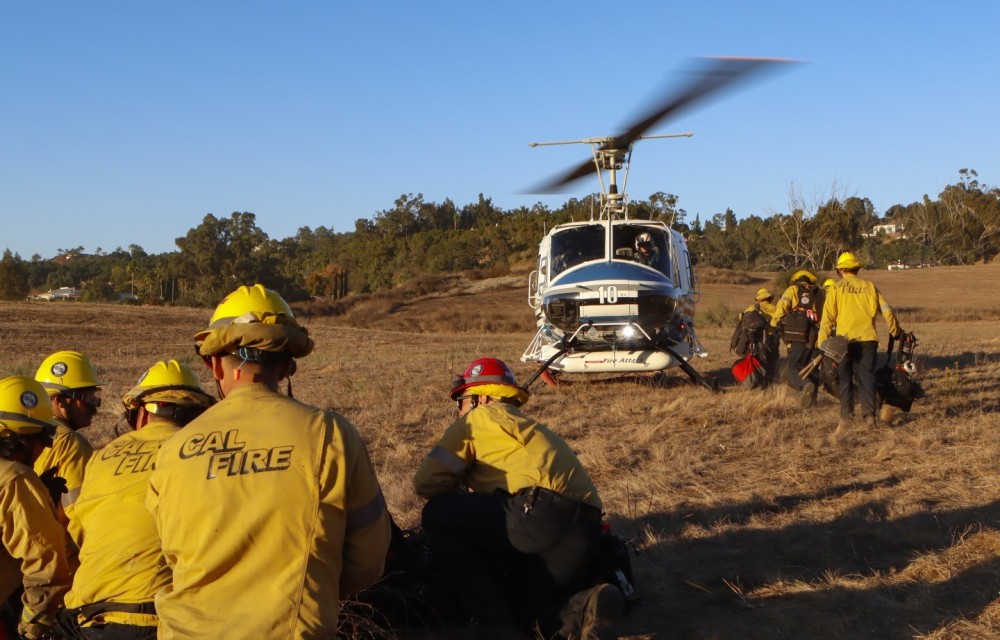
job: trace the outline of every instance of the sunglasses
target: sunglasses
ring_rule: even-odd
[[[101,389],[97,388],[91,388],[87,389],[74,391],[71,395],[73,399],[81,401],[89,407],[95,409],[99,408],[102,404],[101,393]]]

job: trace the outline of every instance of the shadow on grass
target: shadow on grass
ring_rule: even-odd
[[[972,352],[966,351],[958,354],[932,355],[917,354],[915,359],[921,367],[928,369],[938,369],[967,368],[980,365],[986,362],[996,362],[1000,361],[1000,353]]]
[[[747,523],[752,516],[788,510],[811,500],[824,500],[852,492],[891,487],[901,480],[891,476],[871,482],[843,485],[812,494],[781,496],[772,500],[655,514],[622,523],[624,529],[661,531],[667,542],[642,550],[636,562],[638,587],[647,602],[626,624],[625,633],[678,638],[906,638],[935,629],[958,617],[973,618],[994,600],[1000,587],[1000,558],[989,555],[989,559],[938,582],[918,579],[889,584],[884,579],[908,568],[919,555],[950,549],[967,532],[1000,526],[1000,501],[952,511],[926,511],[895,519],[888,517],[889,504],[876,499],[852,508],[831,521],[802,523],[777,528],[725,529],[729,525]],[[679,527],[691,524],[703,526],[707,533],[678,540]],[[844,576],[861,587],[843,586],[836,581]]]

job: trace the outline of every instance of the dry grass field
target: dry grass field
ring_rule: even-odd
[[[599,487],[614,530],[637,542],[637,586],[645,602],[615,629],[624,638],[1000,638],[1000,411],[1000,265],[867,273],[899,310],[903,328],[917,333],[921,379],[929,396],[873,431],[860,425],[838,430],[838,405],[823,394],[814,410],[800,410],[797,395],[782,387],[753,392],[727,386],[733,356],[727,352],[731,327],[701,326],[699,332],[711,355],[693,364],[723,381],[723,392],[716,395],[689,384],[683,374],[568,379],[555,388],[537,384],[525,411],[547,423],[573,445]],[[366,437],[393,514],[403,527],[417,523],[422,502],[412,494],[410,479],[419,461],[456,413],[447,396],[451,376],[475,357],[489,355],[505,358],[523,381],[534,371],[517,360],[532,336],[533,318],[525,299],[526,274],[401,300],[373,298],[336,317],[303,317],[319,348],[301,363],[292,385],[298,399],[345,413]],[[98,446],[113,438],[120,397],[155,360],[177,356],[208,378],[193,356],[191,336],[208,322],[210,309],[142,308],[67,303],[0,303],[0,374],[33,374],[38,362],[55,349],[78,349],[90,355],[107,381],[105,406],[87,435]],[[748,284],[705,284],[700,310],[723,304],[735,312],[747,305],[758,287],[770,284],[767,274],[753,274]]]

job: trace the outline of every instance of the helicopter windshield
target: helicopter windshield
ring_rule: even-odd
[[[671,275],[669,246],[665,232],[660,228],[637,225],[615,225],[614,230],[614,251],[616,259],[633,261],[653,268],[669,276]]]
[[[553,256],[551,273],[553,277],[565,270],[585,262],[603,259],[605,255],[605,226],[596,224],[567,229],[559,233],[552,238],[552,246],[551,251]]]

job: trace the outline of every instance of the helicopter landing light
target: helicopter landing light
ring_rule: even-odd
[[[624,327],[622,331],[622,335],[626,338],[631,338],[635,336],[635,330],[632,325],[627,325],[629,326]]]

